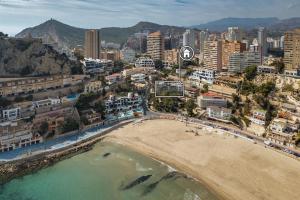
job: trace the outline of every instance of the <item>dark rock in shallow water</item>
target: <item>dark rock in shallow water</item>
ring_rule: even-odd
[[[184,174],[174,171],[175,172],[170,172],[157,181],[147,186],[142,194],[142,196],[144,196],[150,193],[157,187],[159,183],[166,180],[173,179],[175,180],[179,178],[187,178],[189,177]]]
[[[153,191],[157,186],[160,182],[161,181],[156,181],[158,182],[155,182],[146,187],[146,188],[142,194],[142,196],[145,196]]]
[[[140,184],[148,180],[152,175],[144,175],[146,176],[142,176],[133,181],[121,189],[123,190],[127,190],[133,188],[131,187],[135,187],[135,186]]]
[[[111,153],[106,153],[102,156],[105,158],[111,155]]]

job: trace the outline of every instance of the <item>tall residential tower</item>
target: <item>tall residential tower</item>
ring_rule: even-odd
[[[89,30],[85,32],[85,57],[88,58],[99,59],[100,57],[100,50],[101,46],[100,33],[98,30]]]
[[[154,60],[163,60],[164,58],[164,36],[158,31],[159,32],[155,32],[148,35],[147,40],[147,54]]]
[[[284,38],[284,62],[287,70],[288,69],[298,69],[300,66],[300,29],[294,29],[296,30],[286,32]]]

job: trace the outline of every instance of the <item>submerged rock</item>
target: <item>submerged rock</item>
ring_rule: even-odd
[[[103,157],[105,158],[111,155],[111,153],[107,153],[103,154]]]
[[[140,184],[148,180],[152,175],[144,175],[146,176],[142,176],[133,181],[121,189],[123,190],[127,190],[133,188],[131,187],[135,187],[135,186]]]
[[[179,178],[187,178],[189,177],[184,174],[174,171],[172,172],[170,172],[161,178],[157,181],[151,184],[146,187],[142,194],[142,196],[144,196],[150,193],[157,187],[160,182],[171,179],[175,179],[175,180]]]
[[[142,196],[145,196],[153,191],[157,186],[160,182],[161,181],[156,181],[158,182],[155,182],[147,186],[142,194]]]

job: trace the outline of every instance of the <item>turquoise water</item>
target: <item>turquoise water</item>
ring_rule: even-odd
[[[0,188],[0,200],[200,200],[216,200],[217,198],[204,187],[197,182],[183,175],[175,173],[169,173],[173,171],[169,167],[116,144],[104,143],[98,143],[92,151],[82,154],[58,163],[51,167],[41,170],[37,173],[13,180]],[[135,180],[143,176],[148,178],[142,182],[134,184]],[[108,153],[110,155],[103,156]]]

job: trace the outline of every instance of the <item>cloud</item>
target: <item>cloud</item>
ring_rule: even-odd
[[[163,24],[176,25],[182,26],[199,24],[226,17],[274,17],[285,18],[299,16],[299,0],[211,0],[0,0],[0,23],[2,28],[9,27],[19,27],[20,30],[27,27],[36,25],[50,18],[54,18],[74,26],[86,28],[96,28],[116,26],[131,26],[140,21],[149,21]]]

